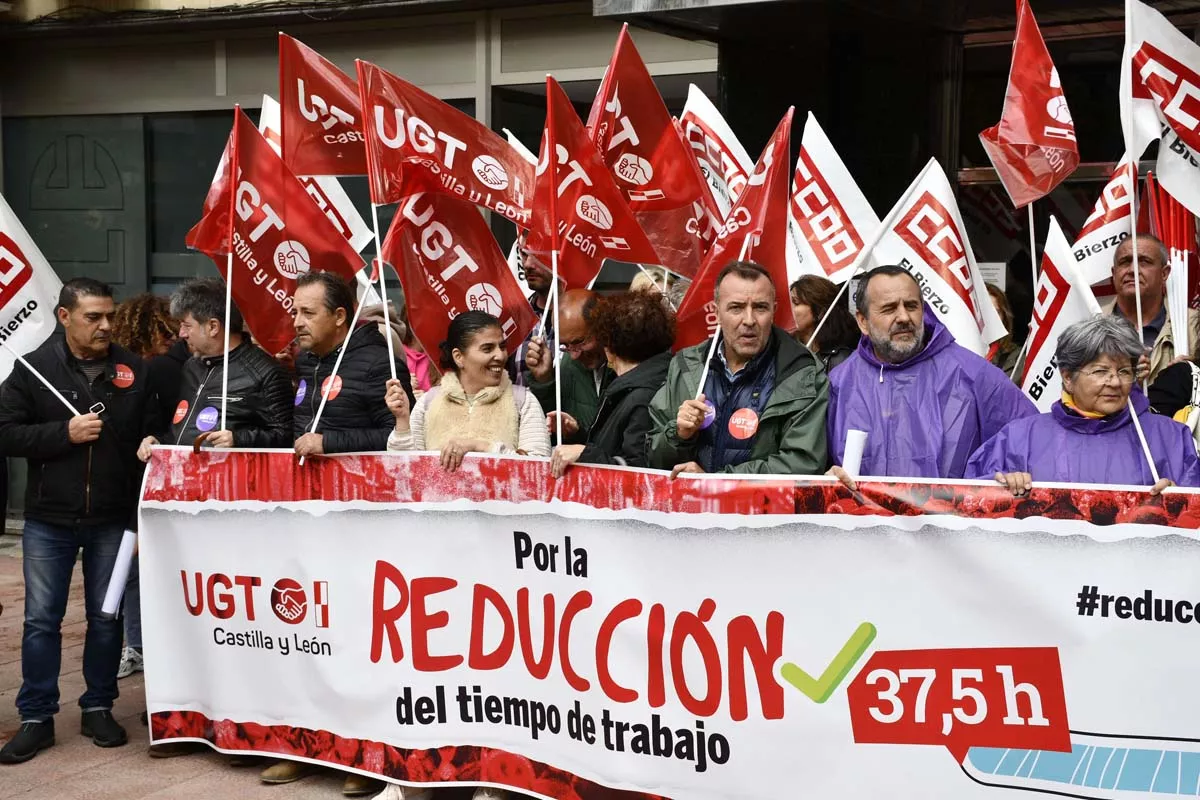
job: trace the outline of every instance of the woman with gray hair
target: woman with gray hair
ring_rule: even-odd
[[[1014,420],[981,446],[969,460],[965,477],[994,478],[1019,496],[1028,492],[1033,481],[1138,485],[1153,485],[1152,495],[1171,485],[1200,487],[1200,462],[1188,427],[1150,412],[1145,395],[1134,389],[1138,359],[1143,351],[1142,343],[1130,324],[1117,316],[1099,314],[1068,327],[1059,337],[1055,356],[1063,383],[1062,400],[1055,403],[1049,413]],[[1159,477],[1155,482],[1131,414],[1131,408],[1139,422]]]

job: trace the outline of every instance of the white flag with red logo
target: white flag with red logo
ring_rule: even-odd
[[[803,274],[814,274],[840,283],[847,279],[856,257],[863,248],[863,240],[871,235],[881,222],[815,118],[810,111],[805,124],[788,206],[789,217],[788,280],[793,281]],[[876,265],[869,256],[864,271]]]
[[[680,120],[686,143],[692,148],[722,219],[731,211],[746,184],[754,166],[748,154],[724,118],[704,93],[694,85],[689,85],[689,92]]]
[[[410,324],[414,334],[428,352],[435,352],[445,337],[450,320],[465,311],[483,311],[499,318],[509,351],[513,353],[536,323],[538,318],[510,274],[508,266],[482,214],[470,204],[439,193],[424,193],[407,197],[400,205],[383,247],[383,260],[395,266],[405,290]]]
[[[1155,173],[1161,186],[1194,214],[1200,214],[1200,127],[1200,46],[1176,28],[1158,12],[1137,0],[1127,0],[1126,45],[1122,64],[1120,98],[1123,129],[1127,150],[1138,158],[1152,140],[1160,139]]]
[[[15,361],[14,353],[23,355],[37,348],[54,332],[56,324],[56,308],[62,283],[4,198],[0,194],[0,340],[8,349],[0,348],[0,382],[12,372]]]
[[[558,246],[558,273],[568,289],[588,287],[599,272],[605,257],[632,263],[659,264],[658,256],[627,204],[621,192],[562,88],[554,79],[547,77],[547,122],[537,166],[532,218],[527,248],[535,253],[546,254],[542,261],[549,264],[555,241]]]
[[[989,344],[1007,333],[990,299],[966,234],[966,230],[950,184],[939,163],[932,158],[923,171],[921,178],[910,188],[890,229],[884,234],[873,254],[879,264],[898,264],[909,271],[921,287],[923,298],[959,344],[981,355],[986,354]]]
[[[294,337],[291,315],[296,278],[312,269],[334,272],[352,281],[364,262],[254,126],[239,107],[223,161],[231,166],[228,172],[220,171],[205,203],[205,215],[188,235],[188,246],[206,253],[215,261],[223,277],[226,273],[226,253],[233,251],[231,294],[255,340],[270,354],[282,351]],[[232,192],[227,176],[236,176],[236,188]]]
[[[1048,194],[1076,169],[1080,160],[1072,118],[1055,68],[1027,0],[1017,0],[1017,23],[1005,102],[999,123],[979,133],[981,143],[1016,208],[1020,208]]]
[[[521,226],[529,227],[534,168],[498,135],[478,121],[398,77],[368,62],[356,61],[367,145],[368,171],[372,201],[377,204],[396,202],[407,196],[425,191],[446,193],[491,210]]]
[[[283,111],[280,127],[283,160],[295,175],[361,175],[367,172],[366,155],[358,92],[355,81],[318,53],[288,35],[280,33],[278,42],[280,94]]]
[[[1121,160],[1101,191],[1091,213],[1085,221],[1071,249],[1074,262],[1083,280],[1090,284],[1109,283],[1116,250],[1121,241],[1129,237],[1132,230],[1131,208],[1129,190],[1131,183],[1130,171],[1134,169],[1127,153]],[[1136,183],[1136,175],[1131,179]]]
[[[750,175],[736,205],[727,217],[678,310],[675,346],[676,350],[703,342],[714,334],[717,328],[714,300],[717,276],[726,265],[737,260],[747,260],[760,264],[770,273],[775,286],[777,303],[775,325],[786,330],[794,330],[795,322],[789,299],[787,268],[787,214],[790,132],[794,110],[789,109],[777,127]]]
[[[712,203],[711,196],[698,170],[693,167],[691,150],[681,139],[655,84],[637,50],[625,24],[622,29],[611,59],[592,107],[587,126],[591,139],[615,178],[626,200],[658,254],[660,263],[673,272],[689,277],[694,275],[707,248],[696,224],[688,225],[695,203]]]
[[[1059,336],[1067,327],[1100,312],[1100,308],[1088,284],[1076,266],[1076,258],[1056,219],[1051,217],[1038,279],[1034,294],[1033,315],[1021,387],[1042,413],[1048,412],[1061,395],[1061,377],[1055,356]]]

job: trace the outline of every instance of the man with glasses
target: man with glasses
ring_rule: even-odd
[[[880,266],[862,276],[855,294],[856,316],[862,336],[854,355],[831,371],[828,438],[834,474],[853,490],[855,484],[841,467],[848,430],[868,432],[860,472],[868,476],[962,478],[972,452],[1013,420],[1038,413],[1034,405],[1003,371],[959,344],[922,301],[920,288],[910,273],[901,266]]]
[[[598,343],[590,329],[590,317],[598,296],[590,290],[574,289],[561,294],[558,318],[560,348],[563,352],[560,370],[563,383],[561,393],[563,410],[580,427],[586,429],[594,422],[604,393],[615,376],[608,366],[603,346]],[[530,342],[524,358],[531,376],[529,388],[547,412],[557,411],[553,360],[550,356],[553,340],[546,341],[536,338]],[[578,428],[574,424],[564,427],[564,439],[570,443]],[[551,431],[555,431],[555,420],[550,417]]]
[[[1136,284],[1133,269],[1133,240],[1127,239],[1117,248],[1112,269],[1112,283],[1117,295],[1105,310],[1132,323],[1137,315],[1137,289],[1140,288],[1142,319],[1139,327],[1144,346],[1149,356],[1149,374],[1147,380],[1152,383],[1164,369],[1177,360],[1173,333],[1166,306],[1166,283],[1171,271],[1165,246],[1160,240],[1150,234],[1139,234],[1137,238],[1139,271]],[[1197,328],[1198,312],[1189,308],[1188,323],[1193,330]],[[1178,355],[1189,355],[1183,351]]]

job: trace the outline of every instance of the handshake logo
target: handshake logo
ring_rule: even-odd
[[[311,267],[310,256],[305,246],[300,242],[293,240],[285,240],[276,247],[273,258],[276,269],[283,278],[290,280],[295,280],[301,275],[308,273]]]
[[[509,186],[509,178],[505,169],[497,159],[489,155],[480,155],[472,161],[472,172],[481,183],[494,190],[501,191]]]
[[[576,212],[580,218],[586,220],[599,229],[607,231],[612,227],[613,219],[611,212],[602,202],[593,196],[585,194],[580,197],[576,204]]]
[[[275,583],[271,592],[271,607],[276,616],[282,621],[289,624],[298,624],[306,618],[309,608],[308,598],[304,588],[298,581],[288,578],[282,578]],[[315,623],[317,627],[328,627],[329,614],[328,603],[328,584],[324,581],[314,582],[314,596],[313,600]]]
[[[618,178],[627,183],[638,186],[643,186],[653,179],[654,171],[649,161],[633,153],[624,153],[617,160],[613,166],[613,172]]]

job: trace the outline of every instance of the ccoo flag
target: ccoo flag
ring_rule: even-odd
[[[1015,207],[1020,208],[1048,194],[1076,169],[1080,160],[1073,122],[1058,76],[1027,0],[1017,0],[1017,23],[1007,90],[1000,123],[979,133],[980,140]]]
[[[55,311],[62,283],[4,198],[0,195],[0,344],[0,382],[12,372],[15,361],[14,353],[23,355],[37,348],[54,332],[56,325]]]
[[[689,85],[689,92],[680,120],[686,143],[692,148],[722,219],[729,213],[746,185],[754,165],[746,151],[724,118],[704,93],[694,85]]]

